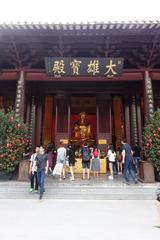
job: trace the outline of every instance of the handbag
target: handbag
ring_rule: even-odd
[[[56,164],[53,170],[52,175],[54,176],[59,175],[60,176],[62,172],[63,166],[63,164],[61,163],[56,163]]]

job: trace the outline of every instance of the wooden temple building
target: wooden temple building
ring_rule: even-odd
[[[137,141],[142,145],[142,134],[145,118],[153,114],[153,111],[160,106],[160,22],[156,21],[142,22],[119,22],[76,24],[23,23],[11,24],[0,24],[0,106],[7,108],[11,106],[15,109],[17,115],[21,115],[30,127],[30,135],[32,146],[36,144],[54,142],[56,146],[61,139],[67,145],[69,140],[73,140],[73,130],[75,123],[78,121],[80,112],[85,112],[87,116],[87,120],[90,124],[92,128],[92,137],[100,147],[104,148],[107,144],[112,143],[116,146],[119,146],[122,138],[125,137],[130,144],[134,145]],[[106,76],[100,73],[96,75],[92,70],[92,75],[69,74],[58,76],[46,72],[45,58],[55,58],[60,59],[64,64],[66,59],[72,59],[76,60],[81,59],[113,59],[118,58],[123,59],[123,71],[118,75]],[[65,73],[66,71],[63,64],[61,72]]]

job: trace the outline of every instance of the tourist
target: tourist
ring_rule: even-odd
[[[135,168],[133,162],[133,152],[130,145],[127,142],[126,144],[126,140],[125,139],[121,141],[122,145],[123,145],[122,150],[122,162],[124,165],[124,176],[126,184],[129,184],[129,175],[130,175],[135,183],[138,183],[137,179],[135,175]]]
[[[67,154],[68,162],[70,170],[71,176],[70,180],[73,181],[75,180],[74,175],[73,167],[75,166],[75,162],[76,162],[75,158],[75,154],[74,147],[72,145],[68,145],[67,150]]]
[[[53,166],[53,155],[54,147],[52,143],[49,143],[47,147],[47,151],[46,151],[48,158],[48,165],[49,163],[48,169],[49,173],[52,173],[53,168],[52,170]]]
[[[116,153],[116,157],[118,172],[120,174],[122,174],[123,167],[122,160],[122,154],[120,149],[118,146]]]
[[[114,150],[113,146],[110,146],[108,150],[107,157],[109,161],[109,165],[110,175],[108,178],[112,180],[113,180],[114,176],[113,172],[114,170],[114,166],[116,162],[116,154]]]
[[[83,181],[85,178],[85,174],[87,170],[87,178],[89,181],[90,177],[90,165],[91,155],[91,151],[87,144],[84,144],[84,145],[81,150],[82,158],[82,177]]]
[[[63,142],[61,141],[60,140],[59,147],[57,150],[57,157],[56,164],[61,163],[62,165],[60,176],[60,180],[65,179],[65,169],[66,155],[66,149],[63,145]]]
[[[138,143],[137,141],[133,149],[133,157],[135,161],[136,172],[138,173],[139,171],[139,166],[141,158],[141,148],[138,144]]]
[[[96,145],[94,145],[94,147],[92,151],[92,165],[91,169],[93,172],[94,177],[97,176],[97,177],[99,176],[100,168],[100,158],[99,160],[100,156],[100,152]]]
[[[37,167],[35,163],[36,163],[36,157],[38,153],[39,155],[39,150],[40,146],[37,145],[35,149],[35,153],[32,154],[30,160],[29,173],[30,179],[30,183],[31,187],[30,188],[30,192],[33,192],[33,190],[36,194],[38,191],[38,184],[37,171]]]
[[[44,191],[44,188],[45,174],[49,173],[48,172],[48,158],[46,152],[45,154],[45,150],[43,146],[40,146],[39,153],[40,154],[37,154],[36,158],[37,174],[38,178],[38,182],[40,189],[40,194],[39,199],[42,199]]]

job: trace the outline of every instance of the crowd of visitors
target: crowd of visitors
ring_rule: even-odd
[[[60,180],[64,180],[66,177],[65,171],[67,166],[70,172],[70,180],[73,181],[75,180],[74,167],[76,162],[75,153],[75,146],[70,144],[66,148],[63,143],[64,142],[60,142],[57,150],[52,143],[49,143],[45,151],[44,146],[36,146],[35,151],[31,156],[30,161],[29,173],[30,177],[30,182],[31,186],[30,191],[31,192],[40,193],[39,198],[41,199],[45,190],[44,187],[45,175],[48,174],[54,175],[58,175]],[[119,174],[123,174],[124,180],[126,184],[130,184],[130,177],[136,185],[138,182],[137,175],[138,175],[140,159],[141,159],[141,149],[137,142],[133,148],[123,139],[121,149],[119,146],[116,151],[113,146],[110,144],[106,150],[106,156],[110,175],[109,173],[108,179],[113,180],[115,176]],[[82,160],[82,179],[90,180],[90,175],[92,171],[94,177],[98,177],[100,173],[100,150],[95,144],[92,148],[86,144],[81,146],[80,152]]]

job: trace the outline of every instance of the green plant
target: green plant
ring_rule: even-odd
[[[154,116],[148,119],[146,122],[143,133],[144,145],[145,155],[152,163],[154,167],[158,169],[160,166],[160,109],[157,109],[157,111],[155,111]]]
[[[4,109],[0,109],[0,171],[7,172],[13,172],[16,168],[18,166],[19,162],[22,158],[25,146],[29,143],[27,138],[28,134],[28,130],[27,125],[23,123],[22,119],[19,118],[15,116],[15,112],[11,110],[10,112],[10,110],[6,112]]]

